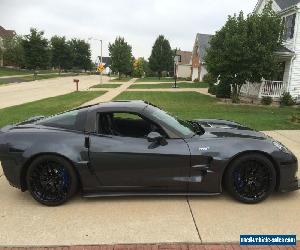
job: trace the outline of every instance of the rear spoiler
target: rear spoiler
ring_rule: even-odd
[[[33,123],[46,117],[44,116],[34,116],[19,123],[13,124],[8,125],[1,128],[0,127],[0,132],[4,133],[17,126],[22,125]]]
[[[15,124],[16,125],[22,125],[35,122],[44,118],[46,117],[44,116],[36,116],[32,117],[19,123]]]

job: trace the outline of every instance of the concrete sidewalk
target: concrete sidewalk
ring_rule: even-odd
[[[124,83],[119,83],[122,85],[116,88],[105,89],[99,88],[99,90],[104,90],[109,91],[95,99],[83,104],[82,106],[90,105],[95,104],[102,102],[106,102],[110,101],[116,97],[120,94],[128,89],[137,79],[138,78],[134,78]],[[94,89],[90,90],[92,91],[96,90]],[[116,83],[118,83],[117,81]],[[105,84],[104,85],[105,87]]]
[[[36,80],[38,81],[19,83],[6,85],[0,87],[0,109],[7,107],[26,103],[50,97],[66,94],[72,92],[76,90],[76,86],[73,80],[75,78],[80,80],[79,85],[79,90],[86,90],[90,87],[94,85],[99,84],[99,76],[95,75],[84,75],[80,76],[60,77],[52,79]],[[108,82],[110,77],[103,76],[103,81]]]
[[[123,197],[86,199],[79,196],[62,206],[50,208],[42,206],[33,200],[28,193],[22,193],[8,184],[4,176],[0,178],[0,246],[44,246],[105,244],[144,243],[212,243],[239,242],[239,234],[293,234],[300,235],[300,191],[286,194],[275,194],[264,202],[256,205],[247,205],[237,202],[225,194],[214,197],[191,197],[187,199],[183,197],[149,197],[129,198]],[[266,133],[281,141],[295,153],[300,160],[300,131],[271,131]]]
[[[215,97],[209,93],[208,92],[208,88],[156,88],[154,89],[128,89],[125,91],[134,92],[195,92],[210,96]]]
[[[34,74],[32,73],[30,74],[14,75],[4,76],[0,76],[0,79],[17,78],[29,76],[33,76]],[[42,73],[40,74],[39,72],[38,76],[49,75],[59,75],[59,73]],[[63,73],[62,71],[61,75],[67,74],[71,74],[69,73]]]

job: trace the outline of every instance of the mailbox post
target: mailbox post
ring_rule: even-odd
[[[78,89],[79,79],[74,79],[73,82],[76,83],[76,91],[80,90]]]

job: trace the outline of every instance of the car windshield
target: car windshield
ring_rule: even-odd
[[[196,134],[196,132],[192,124],[183,120],[177,118],[158,108],[155,108],[153,112],[152,111],[152,116],[164,123],[173,129],[177,131],[185,137],[190,137]]]

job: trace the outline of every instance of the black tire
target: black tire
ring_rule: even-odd
[[[28,189],[34,199],[40,203],[47,206],[57,206],[62,204],[69,200],[77,192],[78,186],[78,179],[73,167],[67,160],[62,157],[50,155],[45,155],[37,158],[31,163],[27,171],[26,177],[26,181]]]
[[[273,164],[268,158],[264,156],[259,154],[254,153],[250,154],[244,155],[234,160],[230,165],[226,171],[225,175],[225,179],[224,183],[227,190],[235,199],[244,203],[251,204],[259,203],[264,200],[273,193],[276,185],[276,172],[274,168]]]

